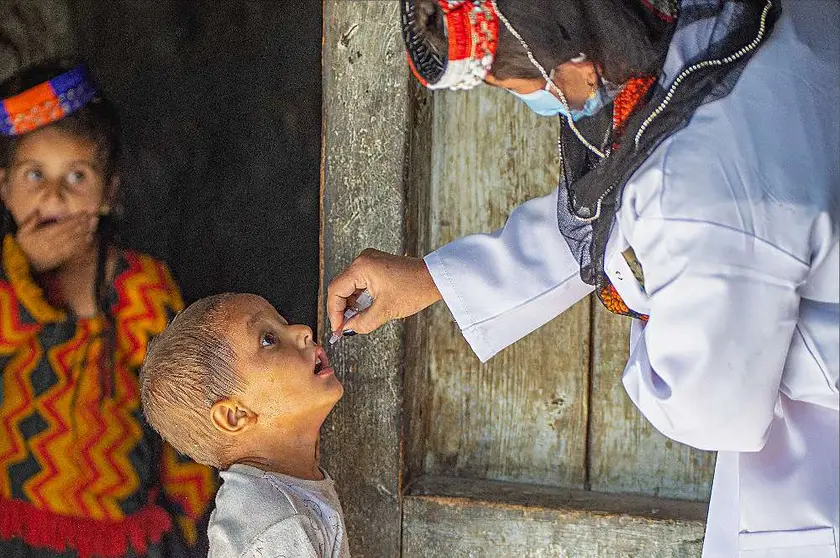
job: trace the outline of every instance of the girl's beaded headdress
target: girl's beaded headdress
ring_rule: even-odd
[[[417,25],[417,0],[400,0],[402,32],[407,51],[409,64],[413,73],[423,85],[431,89],[470,89],[484,80],[492,65],[498,42],[499,26],[499,17],[494,5],[490,0],[437,0],[444,17],[448,46],[446,53],[437,53]]]
[[[18,136],[57,121],[79,110],[97,97],[98,93],[95,85],[90,81],[87,69],[83,66],[78,66],[56,77],[0,102],[0,134],[7,136]]]

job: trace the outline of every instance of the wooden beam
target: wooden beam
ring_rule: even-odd
[[[409,131],[409,72],[400,35],[398,2],[327,0],[324,5],[323,79],[323,131],[322,254],[324,286],[366,247],[374,247],[394,253],[403,253],[406,247],[405,162]],[[345,395],[323,429],[322,463],[335,479],[344,511],[353,557],[387,558],[400,556],[402,447],[400,418],[402,407],[403,324],[398,322],[386,325],[372,335],[346,338],[330,349],[330,357],[345,388]]]
[[[665,500],[637,495],[608,495],[579,490],[560,490],[550,487],[484,481],[472,482],[462,479],[423,477],[411,486],[404,502],[403,557],[446,558],[472,557],[517,558],[557,557],[604,558],[635,556],[649,558],[688,558],[700,556],[706,506],[698,503]]]
[[[433,137],[434,95],[413,78],[410,87],[410,128],[411,132],[409,144],[407,206],[406,216],[407,226],[407,254],[421,258],[429,251],[430,225],[431,188]],[[426,310],[405,321],[405,360],[403,417],[402,432],[404,443],[403,483],[407,485],[415,476],[423,474],[423,460],[427,450],[427,442],[432,425],[426,414],[429,397],[426,387],[429,381],[429,322],[433,312]]]

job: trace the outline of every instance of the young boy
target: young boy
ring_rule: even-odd
[[[318,465],[317,443],[320,426],[344,392],[329,365],[324,350],[314,342],[310,327],[288,324],[264,298],[247,294],[223,294],[202,299],[181,312],[151,344],[141,373],[141,399],[148,422],[176,449],[197,461],[220,469],[223,481],[209,525],[210,558],[272,558],[284,556],[299,558],[347,558],[349,554],[341,508],[331,478]]]

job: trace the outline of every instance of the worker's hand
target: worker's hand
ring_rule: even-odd
[[[410,316],[440,300],[441,296],[422,258],[398,256],[372,249],[365,249],[346,270],[332,280],[328,288],[327,299],[328,315],[332,331],[351,331],[367,334],[389,321]],[[364,311],[344,322],[343,312],[364,289],[368,291],[373,299],[372,305]]]

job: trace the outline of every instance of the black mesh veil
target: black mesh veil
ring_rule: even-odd
[[[730,0],[720,10],[727,9],[726,32],[695,60],[688,62],[687,68],[704,60],[721,60],[740,52],[740,56],[728,63],[705,65],[687,74],[677,88],[668,91],[655,84],[644,101],[628,119],[622,139],[608,157],[598,160],[581,143],[562,118],[560,145],[562,165],[558,199],[558,227],[580,265],[582,281],[595,287],[599,297],[610,285],[604,270],[604,259],[607,245],[625,186],[634,173],[663,140],[687,125],[697,107],[704,103],[726,95],[734,86],[747,61],[770,32],[780,10],[766,0]],[[602,134],[610,125],[612,111],[608,108],[591,117],[575,123],[581,133],[591,142],[598,145]],[[681,12],[676,32],[701,18],[715,17],[717,13],[710,12],[707,5],[705,10]],[[753,49],[744,48],[755,44]]]

